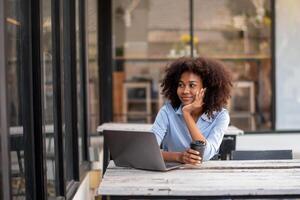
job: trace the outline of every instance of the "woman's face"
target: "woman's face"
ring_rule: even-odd
[[[191,72],[184,72],[181,76],[178,85],[177,90],[177,94],[183,105],[185,105],[189,104],[193,102],[198,91],[199,93],[200,91],[203,87],[202,79],[197,75]]]

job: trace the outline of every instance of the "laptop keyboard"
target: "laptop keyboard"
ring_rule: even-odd
[[[165,164],[166,168],[170,168],[175,166],[182,165],[180,163],[172,162],[165,162]]]

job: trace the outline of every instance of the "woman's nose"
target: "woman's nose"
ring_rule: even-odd
[[[187,85],[185,88],[184,86],[184,91],[182,92],[186,93],[189,93],[190,91],[190,89]]]

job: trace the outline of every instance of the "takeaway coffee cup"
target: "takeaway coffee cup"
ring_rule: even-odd
[[[202,159],[203,157],[204,151],[206,146],[204,142],[197,140],[196,141],[192,141],[190,145],[190,148],[199,152],[199,155]]]

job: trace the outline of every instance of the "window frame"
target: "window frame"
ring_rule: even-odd
[[[61,74],[61,69],[62,65],[61,60],[61,36],[60,32],[61,22],[60,17],[61,19],[61,4],[59,0],[51,0],[51,16],[52,38],[52,62],[53,84],[53,112],[54,136],[55,160],[55,186],[56,196],[65,196],[66,192],[65,184],[64,182],[65,178],[64,167],[64,159],[63,155],[64,151],[63,146],[63,141],[62,108],[62,90],[61,83],[62,79]]]
[[[10,150],[9,139],[8,119],[7,112],[7,101],[6,96],[7,98],[6,71],[6,64],[7,62],[5,54],[6,40],[5,42],[6,28],[5,29],[6,21],[5,0],[0,0],[0,53],[0,68],[0,161],[1,165],[0,176],[0,199],[10,199],[11,192],[10,169],[10,161],[9,148]]]
[[[28,49],[27,51],[21,51],[20,55],[21,59],[21,89],[22,118],[23,124],[24,150],[25,182],[26,199],[46,199],[46,195],[47,191],[45,181],[45,176],[44,172],[45,167],[43,150],[44,148],[43,139],[42,107],[41,70],[41,15],[42,17],[41,8],[41,1],[25,0],[27,1],[21,1],[20,6],[23,15],[20,19],[22,25],[21,28],[21,48]]]
[[[113,117],[112,96],[112,41],[112,1],[98,1],[98,19],[97,23],[98,31],[98,70],[99,76],[98,74],[99,80],[99,104],[100,124],[112,121]]]

